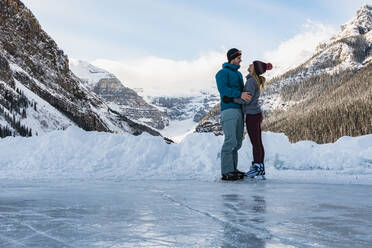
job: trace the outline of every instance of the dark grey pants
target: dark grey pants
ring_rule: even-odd
[[[221,173],[224,174],[235,171],[237,169],[238,161],[238,151],[241,147],[242,143],[244,128],[244,123],[243,114],[241,109],[230,108],[232,109],[226,109],[221,112],[221,123],[222,129],[224,133],[224,142],[221,151]]]

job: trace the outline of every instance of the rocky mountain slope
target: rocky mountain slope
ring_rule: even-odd
[[[318,143],[327,143],[334,142],[339,138],[343,136],[358,136],[372,133],[372,113],[371,109],[372,103],[372,63],[370,63],[359,70],[347,70],[332,74],[324,73],[305,80],[300,85],[288,86],[281,93],[282,99],[298,102],[289,107],[285,110],[273,110],[263,123],[263,129],[278,132],[284,132],[288,137],[290,141],[295,142],[302,140],[312,140]]]
[[[370,65],[372,61],[372,6],[365,5],[358,10],[356,16],[349,22],[342,26],[340,32],[336,34],[329,40],[319,45],[311,58],[303,64],[271,80],[263,92],[261,99],[265,117],[263,127],[268,130],[286,133],[292,142],[307,139],[322,143],[335,141],[339,137],[347,135],[354,136],[371,133],[372,114],[370,110],[372,94],[371,89]],[[197,130],[207,132],[219,129],[219,111],[205,119],[198,125]],[[356,94],[356,89],[363,89],[363,94]],[[311,127],[319,125],[316,132]],[[208,122],[208,129],[204,126]],[[345,95],[340,94],[342,91]]]
[[[91,93],[87,87],[70,71],[68,58],[47,33],[43,31],[40,25],[29,9],[20,0],[0,0],[0,132],[1,136],[16,135],[30,136],[57,129],[64,129],[69,126],[76,125],[86,130],[93,130],[115,132],[128,132],[134,134],[139,134],[143,132],[148,132],[154,135],[160,135],[155,130],[132,121],[125,116],[112,109],[96,95]]]
[[[296,103],[296,101],[288,101],[280,97],[280,93],[284,87],[301,83],[304,80],[324,73],[333,74],[348,70],[358,71],[372,61],[372,6],[365,5],[358,10],[356,16],[349,22],[341,26],[341,30],[329,40],[318,45],[314,55],[308,61],[294,69],[289,71],[278,77],[271,79],[262,96],[264,109],[268,111],[276,109],[284,109]]]
[[[150,102],[159,108],[167,114],[168,118],[172,121],[176,120],[180,121],[188,119],[192,119],[196,123],[200,121],[206,113],[210,111],[215,105],[219,101],[219,97],[215,94],[209,92],[205,92],[201,91],[199,96],[177,97],[151,97]]]
[[[149,104],[133,90],[124,86],[115,75],[95,66],[92,65],[84,61],[70,59],[70,68],[74,74],[78,76],[84,83],[87,88],[95,93],[99,96],[104,99],[105,103],[109,105],[113,109],[132,120],[152,127],[160,130],[170,124],[166,114],[154,106]]]
[[[222,128],[220,124],[220,103],[219,103],[214,106],[212,110],[211,110],[205,115],[203,117],[200,121],[195,129],[196,132],[203,133],[213,132],[216,135],[223,135]]]

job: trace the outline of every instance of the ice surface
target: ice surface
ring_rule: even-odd
[[[220,150],[224,139],[210,134],[191,133],[178,144],[166,144],[162,138],[145,134],[138,136],[100,132],[86,132],[74,126],[64,131],[56,131],[45,135],[28,138],[18,137],[8,137],[0,140],[0,247],[14,248],[19,247],[80,247],[249,247],[372,247],[372,201],[370,194],[372,187],[372,135],[357,137],[343,137],[334,143],[321,145],[308,141],[291,144],[285,135],[265,132],[263,138],[266,155],[266,170],[268,181],[250,180],[232,183],[220,181]],[[253,154],[247,137],[239,154],[239,168],[246,171],[249,167]]]
[[[0,247],[14,248],[19,247],[76,247],[80,248],[91,247],[257,247],[372,247],[372,215],[370,194],[372,186],[354,185],[306,184],[290,183],[279,180],[255,181],[246,181],[234,183],[187,181],[182,180],[176,181],[147,180],[133,181],[87,181],[83,182],[71,181],[0,181]]]

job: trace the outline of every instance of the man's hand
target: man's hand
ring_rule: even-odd
[[[241,96],[241,100],[242,99],[245,101],[250,101],[252,97],[249,93],[250,92],[242,92]]]

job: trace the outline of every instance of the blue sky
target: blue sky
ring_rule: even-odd
[[[151,94],[178,94],[208,88],[215,87],[214,75],[226,58],[226,50],[235,46],[243,51],[243,59],[241,71],[244,73],[250,62],[255,59],[265,60],[274,64],[274,70],[280,71],[291,67],[311,56],[319,42],[326,39],[339,30],[341,25],[352,19],[363,4],[372,4],[372,0],[275,0],[245,0],[233,0],[227,1],[213,0],[152,0],[105,0],[23,0],[39,21],[44,30],[51,36],[70,58],[86,60],[115,74],[127,87],[135,88],[152,89]]]
[[[70,56],[90,60],[98,58],[115,59],[131,58],[133,56],[152,56],[176,59],[193,59],[208,51],[213,51],[233,47],[237,47],[252,54],[252,56],[261,56],[265,51],[274,49],[282,42],[297,34],[307,19],[337,28],[354,16],[357,9],[363,4],[368,3],[372,5],[372,1],[346,0],[323,0],[301,1],[297,0],[269,1],[246,1],[238,0],[232,1],[206,0],[202,1],[192,0],[177,1],[161,0],[154,1],[146,0],[127,1],[117,0],[106,1],[96,0],[47,0],[25,0],[24,2],[33,12],[39,20],[42,26],[57,42],[62,49]]]

